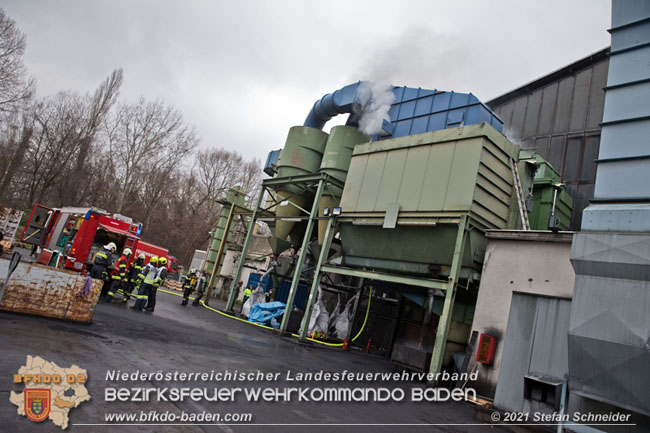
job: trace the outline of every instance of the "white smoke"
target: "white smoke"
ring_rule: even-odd
[[[391,121],[388,112],[394,100],[393,86],[386,82],[378,82],[362,81],[357,90],[357,101],[360,105],[360,110],[359,129],[367,135],[371,135],[380,133],[382,128],[383,120]]]

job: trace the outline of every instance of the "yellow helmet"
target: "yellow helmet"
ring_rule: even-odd
[[[156,256],[152,256],[149,262],[149,263],[156,264],[158,263],[158,257]]]
[[[158,263],[161,265],[166,265],[167,263],[167,258],[165,257],[161,257],[158,259]]]
[[[123,255],[127,256],[127,257],[131,255],[132,254],[132,250],[129,248],[125,248],[123,251]]]

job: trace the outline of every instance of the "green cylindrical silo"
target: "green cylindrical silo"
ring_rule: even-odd
[[[354,147],[358,144],[370,141],[369,137],[364,134],[356,127],[340,125],[332,128],[328,139],[320,166],[319,172],[328,174],[344,183],[346,179]],[[332,186],[327,188],[328,194],[323,196],[319,204],[319,215],[322,215],[324,209],[338,207],[342,193],[342,189]],[[321,220],[318,225],[318,236],[319,244],[322,244],[324,238],[327,225],[327,221]]]
[[[301,126],[294,126],[290,130],[284,147],[281,152],[278,161],[278,177],[293,176],[317,172],[320,166],[325,146],[327,142],[328,134],[318,129]],[[276,215],[281,218],[294,218],[301,215],[301,211],[296,206],[304,209],[308,207],[312,198],[304,193],[293,195],[301,191],[299,187],[291,185],[285,185],[276,190],[276,199],[286,202],[275,207]],[[284,240],[289,235],[296,222],[277,220],[275,230],[275,237]]]
[[[237,186],[228,191],[226,195],[226,199],[230,204],[223,207],[209,248],[205,264],[205,271],[211,273],[215,265],[219,247],[225,235],[225,230],[228,218],[230,214],[233,204],[243,207],[245,206],[245,194],[242,188]],[[226,242],[230,242],[230,232],[228,235]],[[222,265],[223,260],[219,261]],[[225,256],[225,248],[223,254]]]

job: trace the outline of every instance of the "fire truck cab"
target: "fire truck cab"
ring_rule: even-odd
[[[50,208],[37,204],[33,209],[21,237],[22,242],[44,248],[38,262],[79,272],[83,272],[91,266],[96,252],[111,241],[117,246],[113,259],[114,263],[125,248],[130,248],[133,252],[131,261],[135,260],[139,253],[144,252],[148,260],[153,255],[166,256],[169,250],[140,240],[141,224],[132,222],[131,218],[116,214],[112,215],[102,209],[90,208],[66,207],[59,209]],[[168,269],[170,276],[177,274],[178,264],[176,258],[168,257]]]

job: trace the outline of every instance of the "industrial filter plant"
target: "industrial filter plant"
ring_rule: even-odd
[[[251,215],[253,221],[265,221],[272,230],[270,241],[274,256],[268,271],[257,280],[259,289],[271,292],[272,297],[288,305],[276,327],[282,332],[295,331],[304,340],[310,336],[318,314],[325,310],[350,311],[353,317],[347,331],[336,336],[341,346],[366,324],[363,345],[389,357],[396,367],[417,371],[436,373],[453,363],[462,364],[469,338],[487,242],[487,229],[566,230],[570,225],[572,202],[552,165],[531,151],[524,151],[503,134],[503,122],[472,94],[392,86],[385,89],[368,82],[357,82],[325,96],[316,102],[303,125],[291,127],[283,150],[270,152],[264,172],[273,176],[264,181]],[[232,310],[238,293],[238,284],[255,228],[251,222],[233,279],[226,310]],[[337,114],[349,114],[346,125],[334,126],[328,134],[321,129]],[[279,285],[290,285],[286,294],[278,296]]]

